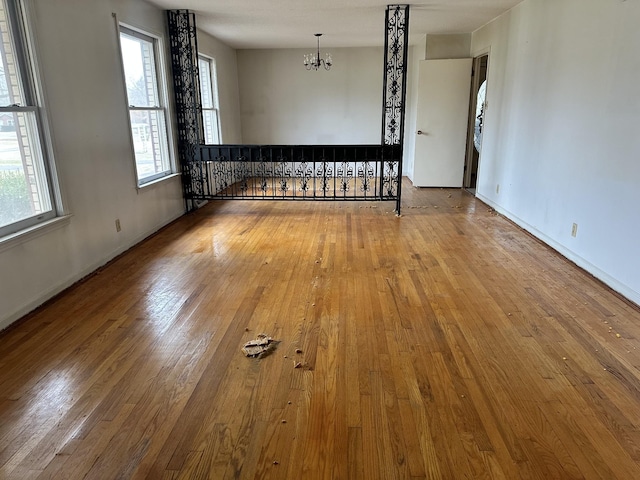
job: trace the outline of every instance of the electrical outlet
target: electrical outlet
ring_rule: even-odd
[[[500,190],[500,184],[497,184],[496,189],[496,194],[499,194]]]
[[[120,232],[121,230],[121,226],[120,221],[121,220],[117,219],[115,221],[116,232]]]
[[[576,238],[577,234],[578,225],[575,223],[574,223],[572,225],[571,236]]]

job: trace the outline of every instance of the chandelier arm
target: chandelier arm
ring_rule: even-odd
[[[315,35],[317,39],[317,48],[315,57],[313,54],[305,55],[305,59],[304,63],[306,70],[312,70],[316,71],[320,69],[321,65],[325,70],[330,70],[332,64],[331,55],[327,53],[327,60],[321,58],[320,53],[320,49],[319,44],[322,33],[316,33]]]

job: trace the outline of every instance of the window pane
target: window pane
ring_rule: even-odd
[[[169,159],[164,112],[160,110],[130,110],[130,117],[133,141],[134,145],[138,179],[140,181],[171,171]]]
[[[217,110],[212,109],[210,110],[203,110],[204,131],[206,144],[220,144],[219,133],[219,128],[218,121]]]
[[[0,228],[52,210],[47,178],[42,159],[35,112],[1,112],[0,117]]]
[[[200,89],[202,105],[202,113],[204,136],[205,143],[210,144],[220,144],[220,133],[218,112],[216,107],[217,103],[217,96],[214,61],[201,55],[198,60],[200,83]]]
[[[168,141],[168,133],[166,119],[165,99],[161,95],[161,90],[158,75],[156,60],[158,41],[152,37],[121,25],[120,37],[123,63],[130,114],[130,124],[135,156],[138,185],[159,178],[172,172],[172,166]]]
[[[212,83],[211,68],[211,61],[207,59],[200,57],[198,62],[199,66],[199,76],[201,91],[202,108],[214,108]]]
[[[7,108],[0,113],[0,236],[13,233],[55,216],[47,160],[44,155],[39,128],[40,124],[35,92],[25,69],[30,67],[30,58],[27,46],[22,44],[22,13],[16,2],[0,1],[0,105]]]
[[[12,39],[12,34],[9,13],[4,1],[0,1],[0,33],[1,37],[0,46],[1,59],[0,68],[0,106],[7,106],[15,104],[26,105],[21,81],[17,54]]]
[[[154,53],[154,45],[152,40],[146,40],[122,33],[121,38],[122,53],[127,92],[129,105],[140,107],[157,107],[160,103],[156,77]]]

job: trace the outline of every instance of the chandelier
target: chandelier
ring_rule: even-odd
[[[327,53],[324,59],[320,57],[320,53],[319,42],[322,35],[321,33],[316,33],[315,35],[317,38],[317,51],[318,52],[304,55],[304,63],[306,70],[313,70],[317,71],[321,66],[326,70],[330,70],[332,63],[332,59],[331,54]]]

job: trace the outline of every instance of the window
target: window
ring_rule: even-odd
[[[200,55],[198,59],[200,85],[204,134],[204,139],[206,144],[220,144],[221,142],[219,123],[217,86],[215,66],[213,59]]]
[[[34,80],[35,74],[32,65],[21,3],[16,0],[0,0],[0,185],[0,237],[14,233],[55,217],[54,201],[51,187],[52,183],[51,167],[43,144],[42,122],[40,116],[39,97]]]
[[[121,25],[120,30],[120,41],[129,108],[131,133],[134,147],[137,177],[139,185],[152,181],[172,173],[173,171],[168,139],[166,99],[158,74],[159,66],[158,59],[158,39]]]

